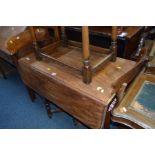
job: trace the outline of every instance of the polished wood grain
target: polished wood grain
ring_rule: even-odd
[[[40,50],[37,40],[35,33],[35,31],[33,27],[34,26],[30,26],[30,30],[32,38],[33,46],[35,52],[36,58],[37,60],[41,60],[42,59],[40,54]]]
[[[59,27],[61,28],[61,33],[62,45],[65,47],[67,47],[68,43],[67,37],[66,33],[65,28],[64,26]]]
[[[118,58],[116,62],[111,62],[105,66],[104,70],[97,73],[90,85],[85,85],[82,81],[82,76],[71,70],[69,68],[50,61],[47,58],[42,61],[37,61],[34,55],[32,54],[28,56],[29,59],[27,60],[27,56],[19,60],[20,72],[25,84],[44,97],[50,101],[54,102],[57,106],[61,108],[66,112],[70,114],[77,119],[86,125],[91,128],[101,128],[105,127],[105,121],[108,108],[111,100],[115,94],[113,92],[112,81],[115,81],[135,66],[135,62],[119,58]]]
[[[0,58],[4,60],[12,65],[14,65],[14,63],[12,57],[10,56],[11,54],[9,50],[7,48],[7,43],[9,39],[13,36],[18,34],[26,30],[28,28],[25,26],[0,26]]]
[[[90,56],[89,41],[89,33],[88,26],[83,26],[82,29],[82,46],[83,62],[83,69],[82,67],[83,79],[84,83],[89,84],[92,82],[92,69],[90,61]],[[73,60],[75,60],[74,58]]]
[[[88,26],[83,26],[82,29],[82,41],[83,49],[82,47],[83,53],[83,58],[84,60],[88,60],[90,56],[89,45],[89,35]]]
[[[26,46],[32,43],[32,39],[31,34],[29,30],[27,30],[25,31],[20,33],[14,36],[10,36],[12,37],[8,38],[7,43],[7,49],[9,52],[9,54],[13,55],[14,53],[18,51],[25,46]],[[35,28],[35,31],[37,38],[38,41],[46,40],[48,33],[46,29],[41,28],[37,28],[36,30]]]
[[[147,116],[146,113],[140,112],[141,109],[142,111],[142,107],[139,107],[135,108],[132,106],[131,105],[133,102],[135,98],[142,86],[145,81],[155,83],[155,76],[150,74],[145,74],[143,73],[139,75],[130,88],[125,96],[123,100],[120,104],[112,113],[112,120],[128,126],[132,128],[155,128],[155,123],[154,119],[149,117],[149,112],[151,111],[147,111]],[[148,103],[149,105],[149,100]],[[124,109],[126,110],[123,110]]]
[[[82,70],[83,62],[82,53],[81,44],[77,43],[78,42],[73,42],[69,41],[67,47],[61,46],[61,41],[57,41],[59,42],[56,42],[51,45],[45,47],[40,50],[45,52],[40,53],[42,54],[40,55],[48,54],[48,57],[49,55],[51,59],[53,58],[57,59],[57,62],[59,62],[64,65],[79,71],[80,73]],[[103,59],[104,58],[108,55],[109,55],[110,51],[103,48],[99,48],[94,46],[90,46],[90,50],[91,54],[89,60],[94,70],[95,70],[96,66],[96,64],[99,64]],[[105,53],[103,52],[105,49]],[[72,46],[75,45],[77,46]],[[45,57],[47,57],[46,55]]]
[[[82,29],[82,49],[83,58],[82,63],[83,61],[83,67],[79,68],[78,69],[82,71],[83,78],[83,82],[86,84],[90,84],[92,80],[92,77],[93,73],[98,71],[111,60],[114,61],[116,61],[117,54],[116,51],[117,29],[117,27],[112,27],[112,41],[109,55],[105,56],[103,55],[102,59],[93,66],[91,64],[89,59],[90,57],[89,38],[89,31],[88,26],[83,26]],[[31,31],[33,43],[37,60],[41,60],[46,57],[47,58],[52,60],[50,61],[53,61],[73,69],[77,69],[76,67],[74,67],[77,63],[76,64],[76,59],[71,59],[71,55],[67,57],[66,58],[66,52],[64,57],[63,55],[63,58],[61,53],[61,59],[54,57],[50,54],[44,53],[44,49],[47,47],[41,49],[39,48],[33,27],[31,27]],[[63,49],[63,51],[70,52],[70,51],[75,55],[73,52],[76,52],[77,50],[77,46],[73,47],[76,48],[71,50],[68,48],[70,46],[65,32],[65,28],[63,25],[61,28],[62,36],[62,40],[57,43],[54,43],[51,47],[51,53],[54,53],[54,51],[58,51],[60,54],[60,50],[58,49]],[[64,60],[65,59],[68,61],[64,62]],[[64,55],[64,52],[62,52],[63,53]]]
[[[141,55],[139,59],[135,65],[136,66],[127,72],[115,82],[114,81],[113,86],[116,92],[118,92],[118,91],[121,87],[123,82],[124,83],[129,84],[134,77],[136,77],[137,74],[138,76],[138,74],[142,69],[146,63],[148,52],[146,49],[147,48],[143,48],[141,52]]]
[[[111,112],[116,105],[119,101],[118,98],[123,94],[117,92],[124,91],[125,87],[122,88],[123,84],[131,82],[133,79],[139,72],[145,61],[145,57],[141,57],[141,58],[137,63],[133,61],[118,58],[114,61],[108,61],[109,63],[104,64],[104,70],[103,68],[98,72],[93,72],[94,76],[92,82],[87,85],[82,82],[83,76],[76,71],[80,70],[83,62],[82,55],[82,50],[79,48],[83,46],[78,43],[72,41],[72,45],[70,41],[64,42],[62,39],[63,45],[58,38],[58,32],[55,34],[57,38],[55,43],[39,49],[40,54],[42,54],[42,61],[38,61],[35,56],[34,53],[35,48],[31,50],[27,50],[31,53],[23,57],[18,61],[18,56],[15,51],[14,57],[16,60],[19,71],[24,82],[29,89],[34,91],[41,95],[47,100],[55,103],[59,107],[83,123],[87,126],[91,128],[108,128],[110,121],[110,116]],[[110,54],[111,50],[105,50],[105,53],[104,53],[102,48],[93,46],[89,46],[89,49],[92,55],[90,55],[90,60],[91,64],[86,63],[86,68],[93,64],[93,69],[98,68],[94,65],[100,66],[105,60],[103,62],[103,54],[107,53]],[[37,37],[34,27],[32,30],[34,34],[33,34],[36,40],[34,40],[30,34],[31,41],[37,41]],[[78,69],[72,69],[67,66],[71,65]],[[112,36],[115,43],[116,41],[116,37],[117,36]],[[30,94],[33,101],[34,98],[34,94]],[[113,32],[116,34],[116,27]],[[48,57],[43,55],[48,53]],[[45,53],[41,52],[44,48]],[[51,62],[50,55],[53,57]],[[78,45],[74,48],[73,45]],[[91,77],[91,74],[86,76]],[[87,78],[86,82],[90,81]],[[59,64],[58,58],[61,62]],[[91,71],[85,73],[89,74]],[[113,47],[117,46],[115,44]],[[25,46],[26,44],[21,45]],[[57,58],[57,61],[54,59]],[[111,56],[109,60],[112,58]]]
[[[7,49],[7,43],[8,41],[11,37],[16,35],[26,30],[28,28],[25,26],[0,26],[0,47],[1,51],[6,52],[9,56],[10,54],[10,50]]]
[[[116,36],[117,32],[117,28],[118,27],[114,26],[112,28],[112,35],[111,39],[112,39],[111,47],[111,51],[113,55],[112,57],[112,61],[116,61],[117,55],[117,34]]]

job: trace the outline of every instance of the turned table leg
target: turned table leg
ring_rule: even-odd
[[[111,113],[109,112],[107,112],[106,117],[105,124],[104,122],[104,127],[102,128],[106,129],[110,129],[110,125],[111,117]]]
[[[50,106],[51,102],[47,99],[44,99],[44,104],[49,118],[52,118],[52,116],[54,113],[63,112],[61,109],[52,109]]]
[[[83,47],[82,45],[83,52],[82,50],[83,56],[83,67],[82,71],[83,75],[83,79],[84,83],[89,84],[91,83],[92,79],[92,71],[90,62],[89,58],[90,59],[89,43],[89,33],[88,26],[83,26],[82,29],[82,43]]]
[[[36,98],[36,94],[35,93],[31,88],[27,86],[27,90],[32,102],[34,102]]]
[[[49,101],[46,99],[44,99],[44,104],[49,118],[52,118],[52,111],[50,105],[50,101]]]

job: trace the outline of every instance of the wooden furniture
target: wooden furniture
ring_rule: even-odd
[[[1,26],[0,29],[0,60],[8,63],[12,65],[10,66],[17,67],[18,65],[18,59],[28,54],[27,51],[29,52],[30,50],[28,49],[32,48],[31,43],[32,45],[32,40],[30,31],[29,30],[28,31],[26,26]],[[37,38],[40,42],[43,40],[45,41],[45,36],[47,41],[47,30],[44,28],[35,28],[35,31]],[[5,70],[4,70],[1,65],[0,70],[0,71],[5,79],[6,79]],[[25,47],[24,45],[30,45]]]
[[[29,51],[28,48],[32,48],[28,46],[29,44],[31,47],[32,42],[32,40],[30,30],[28,30],[26,26],[1,26],[0,29],[0,58],[4,60],[14,66],[16,66],[18,58],[19,58],[26,55],[27,53],[25,52]],[[37,38],[39,42],[47,40],[50,37],[46,36],[49,34],[48,33],[46,28],[35,28],[35,31]],[[26,44],[27,46],[27,48],[25,49],[23,49],[23,46],[24,48]]]
[[[15,65],[17,65],[17,60],[22,57],[28,54],[27,51],[31,51],[29,50],[32,49],[32,43],[33,37],[32,39],[31,33],[29,29],[26,30],[14,36],[12,36],[8,39],[6,45],[7,43],[7,49],[9,52],[9,54],[15,58],[14,61]],[[36,32],[34,32],[39,43],[44,41],[49,40],[49,35],[47,29],[43,27],[36,27],[34,31]]]
[[[142,72],[136,79],[131,86],[126,94],[124,98],[117,108],[113,110],[112,115],[112,121],[120,123],[126,125],[132,128],[155,128],[155,51],[155,46],[153,46],[152,50],[149,55],[148,58],[149,62],[147,64],[149,65],[147,65],[145,73]]]
[[[126,58],[130,59],[133,53],[135,53],[137,49],[142,35],[144,31],[144,27],[136,26],[121,26],[123,27],[118,27],[117,32],[118,37],[117,42],[117,54],[119,57]],[[89,27],[90,37],[90,44],[93,45],[105,48],[109,48],[111,44],[111,31],[112,27],[110,26],[91,26]],[[66,33],[68,37],[69,40],[79,41],[80,42],[82,41],[81,34],[81,28],[76,26],[77,27],[73,27],[69,26],[71,27],[66,27]]]
[[[66,112],[70,114],[74,117],[79,120],[86,125],[91,128],[101,128],[105,127],[106,112],[108,111],[108,108],[113,100],[115,100],[115,93],[113,93],[112,81],[115,81],[122,76],[128,71],[135,67],[135,62],[118,58],[116,62],[111,62],[105,66],[104,70],[100,71],[94,78],[93,82],[91,84],[87,85],[82,82],[81,76],[72,70],[68,69],[69,68],[47,60],[41,61],[36,60],[35,55],[31,54],[30,56],[24,57],[19,60],[19,65],[20,73],[25,84],[36,92],[50,101],[51,101],[61,108]]]
[[[19,33],[24,31],[27,28],[24,26],[16,26],[18,27],[10,26],[1,26],[0,29],[0,71],[2,75],[4,78],[5,80],[6,78],[6,74],[4,69],[2,65],[1,67],[3,61],[5,61],[12,65],[14,64],[13,61],[14,61],[13,59],[15,58],[11,57],[10,52],[7,48],[7,42],[10,38],[12,36],[19,34]]]
[[[20,33],[26,30],[26,27],[24,26],[1,26],[0,29],[0,58],[13,65],[14,65],[14,59],[11,55],[10,52],[11,51],[7,49],[7,41],[13,36],[15,36]]]
[[[87,126],[91,128],[108,128],[110,120],[110,112],[115,106],[122,91],[122,87],[125,82],[127,83],[133,79],[137,75],[144,63],[143,56],[137,63],[133,61],[117,58],[116,62],[109,62],[104,68],[104,69],[97,73],[94,78],[93,82],[87,85],[82,82],[82,77],[78,74],[77,74],[75,70],[71,70],[67,67],[51,61],[48,59],[44,59],[44,61],[37,61],[34,54],[30,54],[29,56],[21,58],[19,61],[19,67],[20,73],[24,82],[28,87],[47,99],[48,100],[54,103],[64,111],[68,113],[78,120],[83,123]]]
[[[42,49],[38,47],[37,42],[33,28],[31,26],[31,30],[35,52],[35,53],[37,60],[40,60],[44,58],[47,58],[57,63],[75,70],[77,72],[78,72],[83,75],[83,79],[84,83],[89,84],[92,80],[92,76],[97,73],[98,70],[101,70],[104,65],[110,61],[116,61],[116,57],[117,55],[116,51],[117,27],[112,27],[112,32],[111,39],[112,37],[111,45],[110,49],[106,49],[94,46],[89,46],[89,35],[88,26],[83,26],[82,29],[82,44],[75,42],[67,40],[67,38],[65,32],[65,27],[61,27],[62,36],[62,40],[59,40],[53,44],[47,46],[43,48]]]
[[[42,57],[44,53],[40,52],[38,47],[37,40],[34,33],[33,28],[31,28],[33,37],[33,43],[36,50],[34,54],[33,49],[28,53],[32,53],[18,60],[18,68],[22,78],[25,84],[28,88],[32,99],[34,100],[35,96],[34,92],[36,92],[45,98],[46,100],[54,103],[64,111],[68,113],[78,120],[83,123],[87,126],[91,128],[108,128],[110,121],[110,116],[111,112],[116,105],[121,99],[128,85],[139,73],[145,64],[146,57],[147,53],[147,49],[141,49],[141,56],[137,62],[120,58],[117,58],[115,62],[110,61],[105,64],[104,68],[97,72],[93,78],[93,81],[88,85],[82,82],[83,77],[79,73],[78,69],[73,69],[57,61],[51,61],[51,55],[49,60],[47,55],[55,48],[55,52],[52,52],[52,56],[59,59],[65,54],[65,60],[63,56],[63,61],[66,60],[66,64],[72,60],[75,67],[80,68],[79,62],[78,51],[79,47],[75,48],[69,47],[70,46],[65,47],[69,40],[66,39],[64,33],[62,35],[63,40],[61,42],[63,46],[56,46],[60,44],[59,41],[54,44],[48,46],[43,48],[46,55]],[[88,33],[84,33],[83,37],[83,41],[87,42],[87,46],[84,47],[85,51],[83,55],[84,58],[88,58]],[[75,55],[72,54],[72,49],[76,49],[74,52]],[[69,49],[71,53],[65,53]],[[76,42],[71,42],[73,46]],[[94,49],[94,47],[90,47],[90,49]],[[84,31],[88,28],[84,28],[83,31]],[[97,56],[94,53],[93,56]],[[67,59],[69,56],[69,60]]]
[[[147,74],[141,74],[136,80],[131,87],[121,103],[112,113],[112,120],[128,126],[132,128],[155,128],[155,75]]]

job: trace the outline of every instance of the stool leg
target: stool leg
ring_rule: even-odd
[[[46,99],[45,98],[44,103],[45,107],[49,118],[52,118],[52,114],[53,114],[50,106],[50,102]]]
[[[27,90],[32,102],[34,102],[36,98],[36,94],[35,93],[31,88],[27,86]]]

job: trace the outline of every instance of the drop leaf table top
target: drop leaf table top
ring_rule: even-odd
[[[117,58],[116,62],[110,62],[106,65],[104,69],[97,73],[94,77],[92,83],[88,84],[83,83],[81,75],[68,68],[53,62],[49,61],[46,59],[42,61],[37,61],[33,53],[29,55],[20,59],[19,62],[19,67],[22,78],[24,81],[24,83],[38,93],[54,103],[65,111],[73,116],[90,128],[103,128],[106,120],[106,114],[108,110],[110,104],[115,95],[112,84],[116,81],[122,76],[129,71],[134,68],[135,62],[127,60],[121,58]]]

